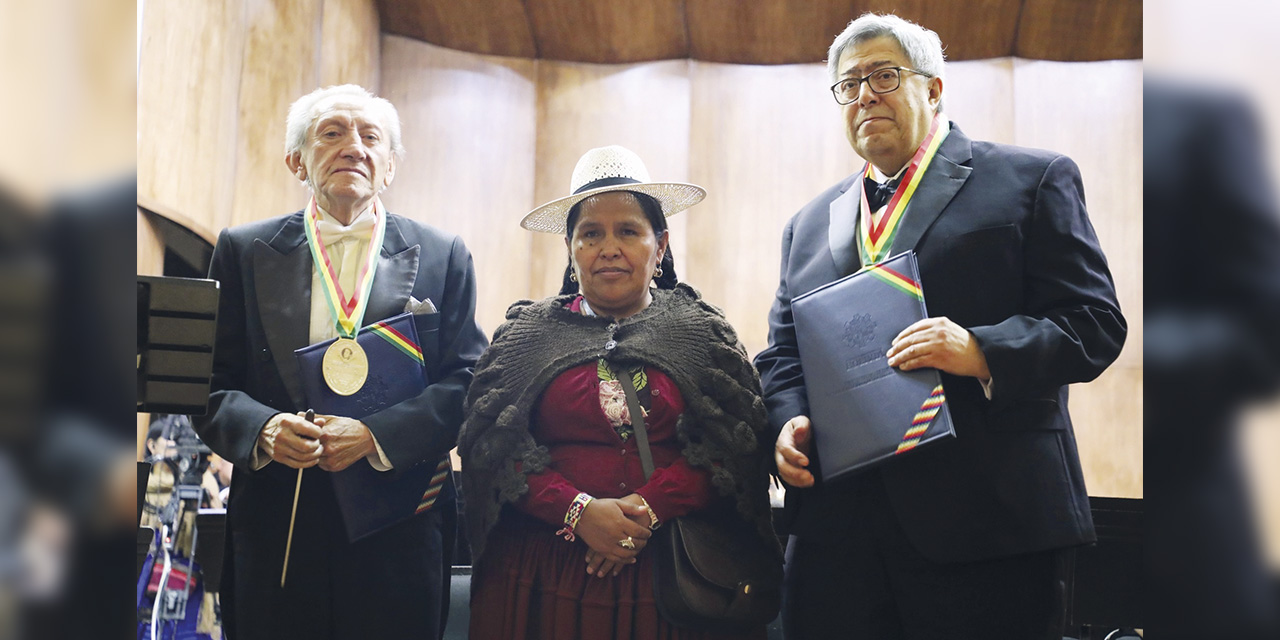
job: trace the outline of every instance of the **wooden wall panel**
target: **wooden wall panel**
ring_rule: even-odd
[[[372,0],[324,0],[322,10],[320,66],[318,87],[351,83],[358,84],[377,94],[379,86],[381,38],[378,9]]]
[[[236,168],[237,108],[243,44],[245,40],[243,2],[192,2],[162,1],[145,3],[140,46],[138,80],[138,194],[183,211],[211,229],[222,230],[231,220],[233,182]]]
[[[136,231],[137,235],[137,275],[159,276],[163,275],[164,257],[164,245],[163,241],[146,213],[139,209],[137,213]]]
[[[308,0],[246,0],[246,38],[240,82],[237,135],[234,139],[237,152],[237,172],[232,187],[234,191],[232,226],[299,210],[304,206],[308,193],[289,172],[284,163],[283,142],[286,116],[291,102],[319,86],[318,62],[322,50],[329,47],[315,36],[321,25],[320,5]]]
[[[944,81],[943,100],[943,112],[951,121],[956,122],[969,138],[1012,144],[1015,136],[1014,126],[1015,118],[1013,74],[1013,60],[1009,58],[948,63]]]
[[[383,36],[382,95],[398,107],[402,121],[406,155],[383,199],[389,210],[461,235],[472,253],[476,265],[479,295],[477,317],[489,335],[501,322],[511,301],[529,297],[529,233],[518,227],[519,216],[530,208],[534,192],[535,62],[524,60],[465,54],[399,36]]]
[[[1096,61],[1114,59],[1141,59],[1143,55],[1142,31],[1143,17],[1143,0],[1025,0],[1017,25],[1017,38],[1010,53],[1023,58],[1042,60],[1073,61]]]
[[[690,90],[689,63],[684,60],[611,66],[538,61],[537,164],[534,201],[501,222],[513,226],[533,207],[568,194],[573,169],[581,155],[589,149],[617,143],[639,154],[654,180],[689,181]],[[529,297],[538,298],[558,292],[567,258],[563,237],[521,231],[530,235],[533,248]],[[669,220],[677,272],[682,274],[689,246],[685,226],[690,215],[697,215],[705,205],[700,205]]]
[[[1010,56],[1017,36],[1018,19],[1026,4],[1033,4],[1041,0],[971,0],[964,2],[929,0],[865,0],[849,19],[855,18],[863,12],[892,13],[937,32],[944,46],[947,57],[952,60],[969,60]]]
[[[756,64],[783,64],[824,60],[832,40],[860,13],[852,0],[786,0],[744,3],[734,0],[685,0],[689,37],[689,57],[701,61],[729,63],[747,61]]]
[[[893,13],[938,31],[952,60],[970,60],[1017,55],[1038,59],[1071,60],[1136,59],[1143,55],[1141,0],[785,0],[633,0],[629,2],[584,2],[580,0],[492,0],[379,0],[384,31],[468,52],[589,63],[619,63],[688,58],[701,61],[746,64],[802,64],[822,61],[833,38],[853,19],[865,12]]]
[[[805,65],[760,67],[693,62],[693,107],[690,158],[691,181],[708,188],[708,200],[691,211],[688,221],[689,260],[683,278],[701,290],[707,300],[723,309],[751,355],[764,348],[767,337],[767,313],[778,285],[781,235],[785,222],[818,193],[853,172],[862,163],[846,142],[838,106],[827,89],[825,65]]]
[[[520,0],[469,0],[465,3],[454,0],[378,0],[382,29],[386,33],[406,36],[456,50],[484,54],[537,59],[538,52],[524,3]]]
[[[1094,381],[1070,386],[1069,407],[1089,494],[1095,496],[1140,498],[1144,496],[1143,433],[1143,371],[1141,367],[1123,366],[1116,364]]]
[[[578,0],[526,0],[526,10],[538,48],[538,57],[548,60],[585,61],[600,63],[622,63],[687,57],[688,48],[683,0],[630,0],[626,2],[582,2]]]

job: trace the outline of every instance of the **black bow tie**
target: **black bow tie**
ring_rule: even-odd
[[[897,187],[900,180],[891,180],[883,184],[876,182],[872,177],[865,177],[865,187],[869,206],[872,212],[880,210],[891,198]]]

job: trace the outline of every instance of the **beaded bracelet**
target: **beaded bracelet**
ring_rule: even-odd
[[[567,541],[573,542],[577,539],[574,532],[583,512],[587,505],[595,498],[585,493],[579,493],[574,499],[566,512],[564,519],[565,526],[555,533],[559,536],[563,536]]]
[[[645,498],[641,494],[636,494],[640,499],[646,509],[647,509],[650,520],[649,528],[652,530],[656,530],[660,525],[660,521]]]

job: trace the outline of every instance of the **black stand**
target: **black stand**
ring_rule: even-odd
[[[1098,539],[1096,545],[1075,550],[1074,568],[1067,581],[1068,600],[1067,630],[1080,630],[1080,640],[1102,640],[1115,630],[1144,628],[1147,623],[1142,575],[1144,512],[1142,499],[1103,498],[1091,497],[1090,504]]]

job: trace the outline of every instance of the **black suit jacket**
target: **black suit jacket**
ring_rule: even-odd
[[[988,402],[976,378],[942,376],[958,437],[885,463],[881,470],[893,510],[914,547],[935,561],[972,561],[1094,541],[1093,525],[1067,405],[1067,384],[1094,379],[1117,357],[1126,333],[1108,267],[1086,213],[1080,174],[1071,159],[1054,153],[970,140],[955,124],[925,174],[902,222],[891,253],[916,250],[929,315],[944,316],[973,332],[985,354],[995,386]],[[827,190],[799,211],[788,223],[783,234],[780,286],[770,313],[770,344],[756,358],[775,435],[792,416],[809,414],[790,305],[791,299],[859,268],[854,236],[859,204],[858,173]],[[807,490],[789,489],[787,499],[794,534],[840,537],[854,515],[847,505],[848,483],[837,482]]]
[[[209,277],[222,283],[209,414],[196,420],[196,430],[209,447],[235,465],[228,517],[228,557],[223,584],[224,604],[237,619],[229,626],[262,631],[274,623],[270,603],[277,591],[297,472],[275,461],[255,472],[249,463],[260,430],[275,413],[304,411],[307,407],[294,350],[309,344],[312,259],[305,240],[302,211],[222,231],[214,252]],[[488,341],[474,319],[476,286],[471,256],[460,238],[391,213],[387,226],[364,325],[401,313],[411,295],[419,300],[430,299],[439,310],[436,318],[418,317],[419,339],[431,384],[419,395],[363,419],[396,470],[436,462],[454,446],[463,417],[462,405],[475,363]],[[289,580],[292,587],[324,591],[344,568],[322,564],[349,553],[327,473],[315,466],[305,472],[291,554]],[[366,594],[370,598],[394,598],[398,593],[397,580],[420,584],[413,567],[430,568],[421,532],[405,533],[399,525],[360,542],[361,548],[381,549],[375,563],[360,569],[380,575],[386,591]],[[316,594],[318,606],[326,599]]]

